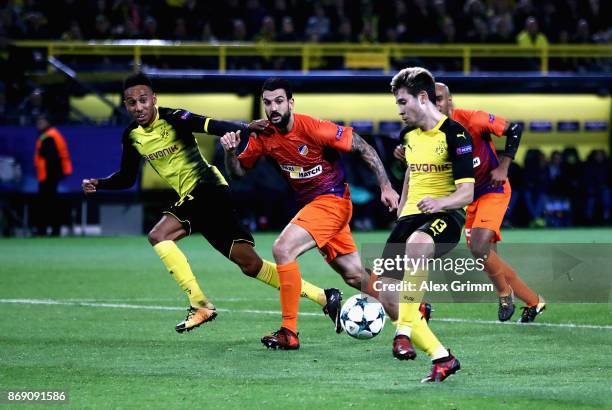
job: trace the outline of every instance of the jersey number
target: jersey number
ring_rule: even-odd
[[[431,225],[431,229],[433,232],[435,237],[436,236],[440,234],[446,229],[447,225],[447,224],[444,220],[440,219],[436,219]]]

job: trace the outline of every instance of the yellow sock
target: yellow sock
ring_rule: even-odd
[[[425,319],[423,318],[418,310],[420,304],[415,304],[416,308],[415,308],[418,319],[413,322],[411,338],[414,345],[425,352],[432,358],[439,348],[443,347],[441,343],[430,329]],[[440,357],[449,355],[445,354]]]
[[[322,307],[326,306],[327,300],[323,289],[318,287],[311,283],[302,279],[301,293],[301,297],[305,297],[318,304]]]
[[[211,305],[197,282],[196,278],[193,274],[187,259],[180,249],[177,246],[174,241],[168,240],[157,243],[153,247],[164,264],[180,287],[188,296],[191,306],[196,307],[210,307]]]
[[[424,291],[419,291],[421,283],[428,280],[428,272],[425,270],[418,270],[414,275],[410,275],[407,271],[404,275],[404,282],[413,284],[415,291],[407,290],[400,292],[400,300],[397,325],[397,333],[410,337],[414,345],[418,348],[424,351],[431,357],[443,346],[433,333],[419,311],[420,303],[423,297]]]
[[[280,289],[280,281],[277,269],[275,264],[266,260],[264,260],[260,271],[255,278],[277,289]],[[302,279],[301,296],[309,299],[317,303],[323,307],[326,303],[326,299],[324,290]]]

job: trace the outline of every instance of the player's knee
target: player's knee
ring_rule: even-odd
[[[274,244],[272,250],[273,256],[277,264],[284,264],[289,262],[295,259],[295,257],[293,257],[291,247],[277,239]]]
[[[346,284],[356,289],[361,289],[362,283],[362,274],[363,272],[359,269],[351,269],[343,274],[343,278]]]
[[[152,229],[148,234],[148,239],[151,245],[155,245],[160,242],[166,240],[165,235],[161,231],[156,229]]]
[[[413,259],[426,258],[430,258],[434,256],[435,250],[435,244],[430,236],[421,232],[417,231],[410,236],[407,243],[406,248],[406,254],[408,258]]]
[[[413,243],[408,245],[406,249],[406,256],[410,259],[431,258],[434,256],[435,250],[435,245],[429,243],[425,244],[421,244]]]
[[[470,250],[472,254],[475,258],[484,258],[488,255],[490,248],[490,244],[489,242],[472,238],[470,242]]]
[[[247,276],[252,277],[256,277],[259,272],[261,265],[257,260],[245,260],[247,261],[243,261],[237,262],[237,263],[243,273]]]

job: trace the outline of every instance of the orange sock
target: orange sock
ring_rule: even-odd
[[[277,270],[279,275],[280,285],[280,300],[282,315],[282,322],[281,326],[297,333],[297,318],[299,307],[299,302],[301,290],[301,276],[297,261],[293,261],[282,265],[277,265]]]
[[[377,281],[381,280],[381,277],[369,271],[370,275],[368,281],[365,287],[366,288],[362,288],[362,291],[367,294],[376,298],[377,299],[379,299],[379,292],[374,289],[374,283]],[[363,287],[363,282],[362,285]]]
[[[506,280],[505,267],[506,265],[497,254],[493,249],[491,249],[486,260],[484,264],[485,270],[487,274],[491,281],[494,285],[499,294],[506,295],[510,293],[509,285]]]
[[[528,286],[510,266],[504,261],[498,257],[500,260],[503,267],[503,272],[504,272],[506,281],[513,291],[515,296],[524,301],[527,306],[530,307],[537,305],[539,302],[539,298],[537,294],[532,290]]]

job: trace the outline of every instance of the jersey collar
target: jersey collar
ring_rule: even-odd
[[[439,130],[442,125],[448,118],[446,115],[443,115],[442,117],[435,126],[435,127],[429,130],[423,132],[426,133],[424,134],[432,135],[436,134]]]

